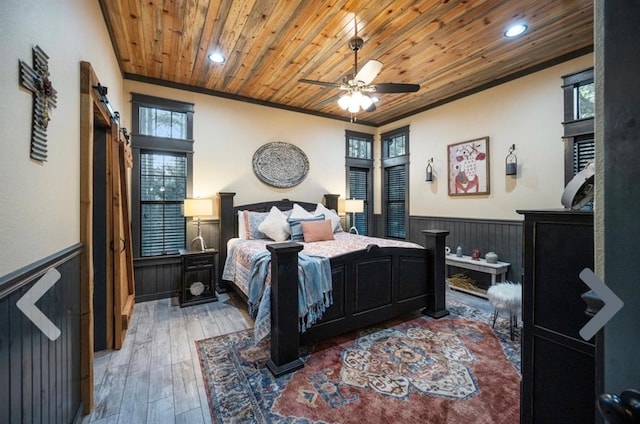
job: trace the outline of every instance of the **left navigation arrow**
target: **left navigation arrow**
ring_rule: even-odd
[[[55,268],[51,268],[16,302],[16,306],[52,341],[54,341],[61,336],[61,330],[52,322],[36,307],[35,303],[60,279],[61,275]]]

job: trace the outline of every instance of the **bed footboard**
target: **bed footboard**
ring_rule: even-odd
[[[298,331],[298,273],[298,253],[304,246],[292,242],[272,244],[267,246],[271,254],[271,358],[266,365],[276,377],[300,368],[304,365],[299,356],[299,346],[301,338],[305,341],[314,341],[361,328],[424,308],[422,312],[436,318],[448,315],[445,296],[445,241],[448,231],[422,230],[425,237],[425,249],[389,248],[373,246],[367,249],[332,259],[333,294],[334,303],[326,312],[322,320],[300,335]]]

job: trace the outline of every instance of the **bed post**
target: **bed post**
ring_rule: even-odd
[[[234,197],[236,193],[230,192],[218,192],[219,202],[219,212],[220,216],[219,223],[219,235],[220,237],[218,249],[218,273],[217,277],[218,285],[215,290],[219,293],[226,293],[229,288],[227,284],[222,281],[222,274],[227,256],[227,241],[235,236],[236,226],[234,225],[235,221],[234,210]]]
[[[304,248],[301,244],[293,242],[268,244],[267,248],[271,253],[271,356],[266,365],[275,377],[300,369],[305,365],[299,357],[298,298],[298,252]]]
[[[425,238],[425,248],[430,251],[431,260],[427,269],[431,268],[431,272],[428,276],[429,296],[427,303],[427,307],[422,312],[434,318],[440,318],[449,314],[449,312],[446,308],[446,286],[445,243],[446,237],[450,231],[442,230],[421,230]]]

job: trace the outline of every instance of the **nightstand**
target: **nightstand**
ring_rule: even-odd
[[[182,276],[180,292],[180,306],[184,307],[213,301],[217,301],[215,289],[216,284],[215,257],[218,253],[216,249],[205,249],[204,251],[194,250],[180,249],[180,254],[182,262]]]

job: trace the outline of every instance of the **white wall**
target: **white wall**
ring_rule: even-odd
[[[80,60],[91,62],[101,83],[109,88],[109,98],[116,108],[122,103],[122,80],[97,0],[61,0],[55,1],[21,0],[2,0],[0,7],[0,90],[2,101],[0,105],[0,241],[0,277],[79,242],[79,198]],[[48,129],[48,162],[42,163],[29,159],[30,148],[32,105],[32,93],[19,85],[19,59],[32,66],[32,46],[40,46],[49,57],[50,80],[57,91],[57,108],[53,109]]]
[[[313,116],[127,80],[124,86],[126,102],[131,91],[195,103],[194,196],[213,197],[217,191],[235,191],[238,204],[281,198],[316,201],[325,193],[345,194],[344,129],[351,129],[376,135],[375,158],[375,212],[380,213],[380,161],[379,134],[406,125],[410,125],[410,214],[418,215],[497,219],[522,219],[515,211],[521,209],[558,208],[564,185],[564,148],[562,140],[563,95],[561,76],[593,66],[593,55],[590,54],[379,128],[367,127]],[[447,145],[489,135],[490,194],[485,196],[449,197],[447,187]],[[310,172],[306,180],[298,186],[290,189],[277,189],[261,183],[254,175],[251,164],[253,153],[263,144],[272,141],[285,141],[299,146],[309,156]],[[515,143],[519,166],[517,178],[504,176],[504,161],[510,145]],[[430,184],[424,181],[426,163],[429,157],[434,157],[436,181]]]
[[[593,55],[589,54],[442,106],[413,116],[379,129],[383,132],[410,124],[410,214],[426,216],[509,219],[523,219],[514,211],[522,209],[562,208],[560,201],[564,186],[564,147],[562,139],[563,99],[562,76],[593,66]],[[448,197],[447,174],[447,145],[478,138],[490,137],[489,146],[490,194],[485,196]],[[518,178],[505,176],[505,159],[511,144],[515,144],[518,161]],[[427,159],[434,157],[436,180],[433,184],[425,182]]]
[[[322,201],[322,196],[327,193],[340,194],[343,199],[345,192],[345,130],[349,129],[374,134],[375,128],[278,109],[133,81],[125,80],[124,88],[127,97],[133,92],[194,103],[194,196],[213,197],[220,191],[236,192],[235,202],[241,204],[283,198],[308,201]],[[262,145],[274,141],[282,141],[296,145],[304,151],[309,160],[310,171],[306,179],[298,186],[288,189],[274,188],[263,183],[253,174],[252,161],[254,152]],[[126,117],[130,120],[130,110]]]
[[[345,194],[344,131],[348,129],[377,134],[409,123],[411,130],[411,214],[424,215],[519,219],[515,209],[557,207],[563,188],[562,101],[561,76],[592,66],[594,56],[588,55],[412,117],[380,129],[189,92],[130,81],[123,83],[97,1],[61,0],[54,3],[34,0],[4,0],[0,5],[0,91],[3,100],[0,105],[0,247],[0,277],[78,242],[79,238],[79,63],[83,60],[91,62],[102,84],[108,86],[111,103],[122,113],[124,126],[130,128],[130,91],[195,103],[194,196],[214,196],[217,191],[237,191],[237,203],[255,202],[279,197],[312,201],[321,200],[323,193]],[[31,63],[31,48],[38,44],[50,57],[51,80],[58,93],[58,104],[48,128],[49,161],[42,164],[29,159],[32,94],[19,86],[18,59]],[[446,145],[483,136],[490,136],[491,195],[479,198],[448,198],[446,186]],[[293,189],[277,189],[264,185],[253,175],[251,160],[255,149],[270,141],[285,141],[299,146],[309,156],[310,172],[306,180]],[[504,158],[511,143],[516,144],[520,166],[518,179],[511,180],[503,175]],[[424,181],[424,168],[429,157],[435,157],[438,181],[430,185]],[[376,196],[377,212],[380,196]]]

